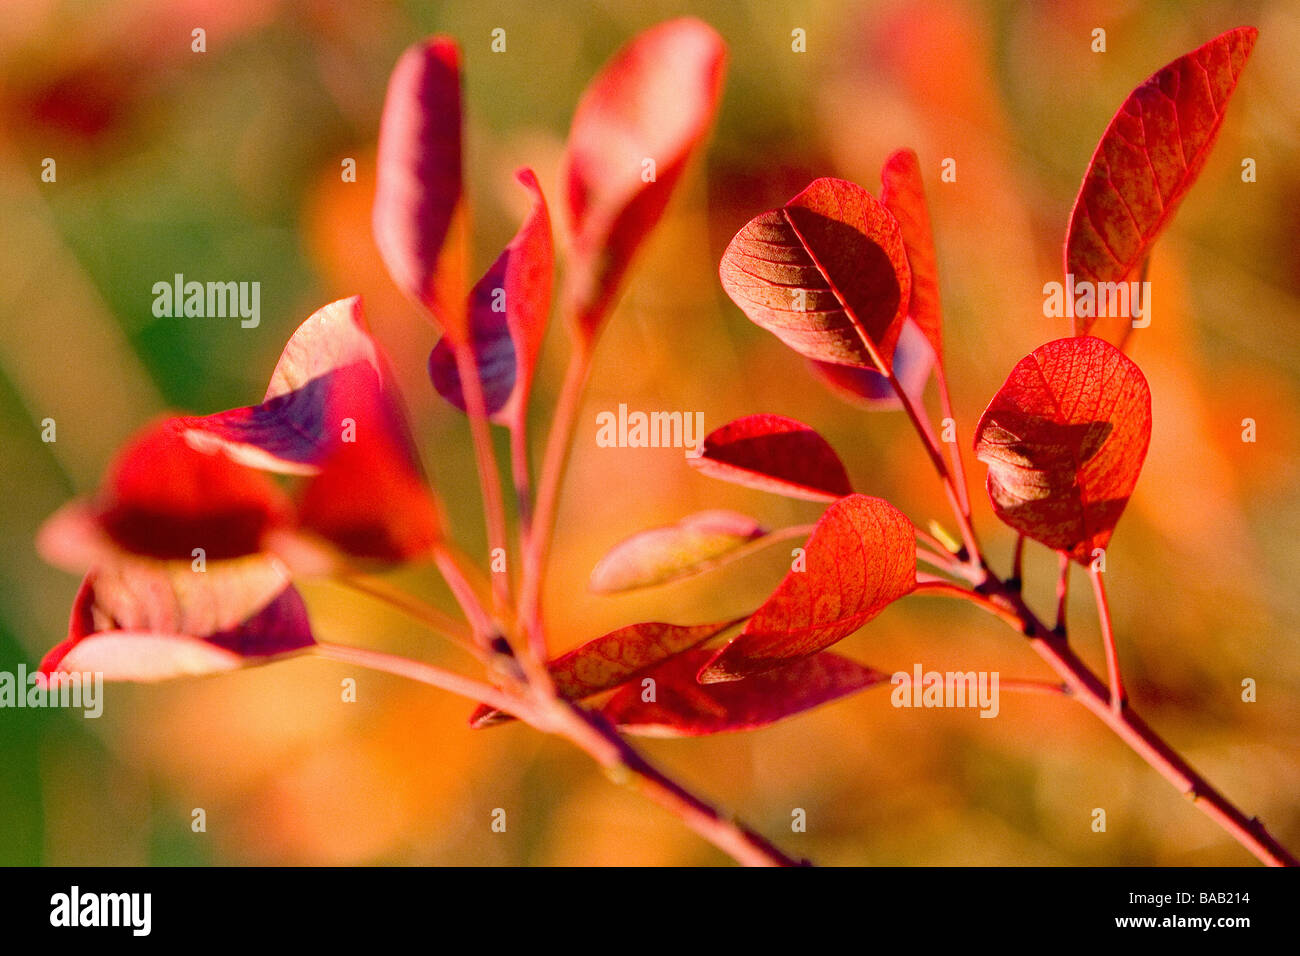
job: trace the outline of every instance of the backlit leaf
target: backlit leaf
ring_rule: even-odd
[[[738,419],[710,433],[702,444],[698,454],[689,455],[687,461],[703,474],[766,491],[814,501],[832,501],[853,492],[842,462],[827,441],[809,426],[784,416],[761,414]]]
[[[710,660],[710,650],[695,649],[673,658],[644,676],[655,681],[654,701],[646,701],[640,683],[626,685],[602,708],[602,713],[623,732],[654,737],[683,737],[755,729],[872,686],[888,683],[890,676],[830,652],[815,654],[739,682],[700,684],[695,681],[696,672]]]
[[[719,651],[700,675],[700,680],[709,683],[742,679],[817,653],[856,631],[894,601],[912,591],[916,584],[915,529],[906,517],[882,499],[856,494],[837,501],[826,510],[804,548],[803,565],[792,568],[768,600],[750,618],[741,634]]]
[[[1225,110],[1259,33],[1251,26],[1228,31],[1156,72],[1130,94],[1108,125],[1092,157],[1074,205],[1065,245],[1065,270],[1078,281],[1118,282],[1131,280],[1203,168],[1222,125]],[[1075,316],[1075,334],[1088,334],[1097,319],[1092,316]]]
[[[338,423],[345,417],[347,396],[360,389],[371,390],[385,378],[383,358],[367,329],[360,296],[333,302],[314,313],[294,332],[282,351],[261,404],[200,417],[182,418],[186,438],[195,448],[205,451],[224,450],[231,458],[251,466],[284,473],[314,474],[336,440]]]
[[[815,373],[829,385],[832,390],[848,401],[874,411],[899,409],[903,404],[888,378],[874,369],[812,360],[811,365]],[[894,374],[908,397],[920,408],[924,391],[935,365],[935,352],[916,321],[910,317],[904,322],[894,355],[893,364]]]
[[[937,360],[942,361],[942,316],[939,291],[937,261],[919,161],[915,152],[909,149],[900,149],[890,156],[883,167],[881,200],[898,222],[906,250],[912,281],[908,310],[929,343]]]
[[[1136,484],[1151,436],[1151,394],[1141,370],[1118,349],[1097,337],[1073,337],[1047,343],[1019,362],[982,416],[975,433],[976,456],[990,465],[986,485],[996,513],[1010,527],[1087,565],[1095,548],[1105,548]]]
[[[844,180],[825,178],[816,180],[783,207],[757,216],[739,231],[725,250],[719,270],[723,288],[752,321],[772,332],[794,350],[814,360],[876,369],[886,374],[891,369],[894,351],[908,307],[912,279],[899,223],[886,207],[862,187]]]
[[[591,696],[637,679],[670,658],[696,647],[735,625],[738,621],[689,626],[652,622],[629,625],[575,648],[547,665],[558,694],[567,699],[576,700]],[[509,720],[508,715],[482,704],[471,717],[471,726],[476,728],[489,726]]]
[[[661,584],[714,568],[739,549],[765,535],[767,531],[753,519],[734,512],[715,510],[694,513],[671,525],[642,531],[617,544],[600,560],[591,573],[588,589],[597,593],[614,593]]]
[[[581,343],[589,346],[612,302],[633,255],[662,214],[673,189],[713,121],[720,96],[726,56],[723,39],[702,20],[683,18],[660,24],[636,36],[613,57],[587,87],[576,110],[569,136],[562,177],[567,223],[572,237],[567,291]]]

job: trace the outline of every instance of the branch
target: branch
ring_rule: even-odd
[[[785,854],[759,834],[727,816],[664,774],[621,738],[605,720],[553,695],[537,703],[435,666],[378,651],[321,642],[314,649],[320,657],[399,676],[448,691],[506,712],[538,729],[558,734],[589,754],[617,782],[631,784],[656,803],[678,816],[688,827],[742,864],[754,866],[793,866],[806,864]]]
[[[752,829],[724,814],[674,781],[655,767],[633,748],[599,715],[590,713],[567,702],[559,702],[560,706],[553,712],[563,725],[556,730],[586,752],[610,773],[615,782],[632,784],[649,798],[674,814],[699,835],[741,863],[748,866],[801,866],[809,863],[789,856]]]
[[[964,592],[966,599],[1005,620],[1028,638],[1032,647],[1063,681],[1070,694],[1103,722],[1131,749],[1239,843],[1263,862],[1276,866],[1296,866],[1300,863],[1256,818],[1248,817],[1196,771],[1130,708],[1114,709],[1108,688],[1069,647],[1063,638],[1049,629],[1025,604],[1019,593],[1012,590],[1000,579],[991,574],[982,589],[987,593]],[[923,590],[938,591],[938,585],[929,585]],[[952,589],[944,588],[942,592],[951,594]]]

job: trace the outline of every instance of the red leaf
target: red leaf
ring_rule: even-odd
[[[299,527],[318,534],[352,557],[390,562],[427,558],[440,538],[441,521],[438,506],[428,486],[401,412],[383,392],[360,390],[349,396],[342,429],[335,429],[335,439],[318,475],[308,481],[298,501]]]
[[[1203,167],[1220,130],[1225,110],[1259,32],[1254,27],[1241,27],[1227,32],[1157,71],[1130,94],[1108,125],[1091,160],[1073,208],[1065,245],[1065,269],[1076,281],[1105,282],[1130,281]],[[1087,334],[1096,320],[1092,317],[1076,317],[1075,334]]]
[[[316,311],[292,335],[283,350],[261,404],[200,417],[181,419],[187,441],[200,451],[224,450],[231,458],[251,466],[284,473],[314,474],[333,446],[349,393],[373,390],[386,379],[383,357],[367,329],[360,296],[334,302]]]
[[[575,112],[562,173],[569,227],[572,233],[569,296],[581,342],[588,348],[612,302],[635,251],[661,216],[676,183],[712,123],[720,96],[726,54],[724,42],[710,26],[696,19],[684,18],[663,23],[640,34],[621,49],[589,84]],[[654,161],[653,179],[647,183],[645,159]]]
[[[769,599],[750,618],[742,633],[723,648],[700,674],[700,681],[707,683],[743,679],[818,652],[848,636],[879,614],[888,604],[912,591],[916,584],[915,531],[910,521],[883,499],[854,494],[829,506],[805,545],[803,569],[791,569]]]
[[[711,639],[739,622],[727,622],[690,626],[654,622],[629,625],[582,645],[552,661],[548,667],[558,693],[566,699],[577,700],[592,696],[638,678],[667,660]],[[506,722],[510,716],[482,704],[471,717],[471,727],[479,728]]]
[[[833,501],[853,492],[842,463],[829,443],[808,425],[777,415],[759,414],[738,419],[706,435],[698,455],[688,455],[688,462],[703,474],[766,491],[814,501]]]
[[[455,227],[462,195],[460,54],[454,39],[435,37],[406,49],[390,76],[381,122],[378,146],[373,226],[376,243],[393,280],[408,295],[425,305],[441,319],[447,332],[458,342],[466,339],[460,305],[464,293],[458,274],[463,254]],[[453,240],[449,249],[443,249],[449,237]]]
[[[812,361],[811,367],[833,390],[848,401],[874,411],[900,409],[903,403],[888,378],[874,369]],[[905,393],[919,407],[935,364],[935,352],[915,320],[910,317],[904,322],[894,355],[894,373]]]
[[[909,314],[924,334],[938,360],[942,362],[942,317],[938,281],[937,257],[934,248],[931,224],[919,162],[915,151],[902,148],[891,155],[883,168],[881,200],[898,222],[906,250],[912,281],[909,303]]]
[[[694,681],[696,671],[709,660],[710,650],[694,649],[674,658],[643,676],[655,679],[655,701],[644,701],[640,682],[624,686],[601,710],[623,732],[648,736],[667,737],[696,736],[757,728],[874,685],[887,683],[890,676],[829,652],[808,657],[737,683],[700,685]]]
[[[488,415],[501,424],[511,424],[525,414],[534,371],[545,334],[550,309],[554,262],[550,220],[545,201],[532,169],[521,169],[517,179],[533,194],[533,208],[514,238],[471,292],[469,306],[470,333]],[[452,341],[443,338],[430,354],[429,372],[437,392],[460,409],[467,411]]]
[[[727,293],[752,321],[772,332],[794,350],[814,360],[878,369],[888,374],[909,301],[911,278],[900,226],[888,209],[863,188],[843,180],[824,178],[816,180],[783,207],[756,217],[740,230],[725,250],[720,266],[720,278]]]
[[[588,588],[595,593],[616,593],[665,583],[715,568],[746,545],[763,537],[768,532],[752,518],[731,511],[711,510],[688,515],[675,524],[640,532],[615,545],[593,569]]]
[[[178,419],[161,419],[137,433],[115,457],[96,496],[91,502],[72,501],[48,520],[38,534],[37,547],[51,563],[73,570],[83,570],[120,552],[189,563],[200,548],[205,560],[212,561],[252,554],[262,549],[266,536],[291,521],[288,501],[268,477],[229,459],[225,454],[196,451],[184,440]]]
[[[1074,337],[1047,343],[1018,363],[981,418],[975,434],[976,457],[989,464],[987,488],[998,518],[1022,533],[1087,565],[1094,548],[1104,548],[1136,484],[1149,443],[1151,423],[1150,391],[1141,370],[1117,348],[1096,337]]]
[[[119,568],[109,580],[94,572],[86,576],[74,603],[68,638],[51,650],[40,663],[40,672],[48,676],[55,672],[100,672],[108,680],[152,681],[224,671],[298,651],[314,644],[305,607],[296,590],[282,581],[280,592],[236,624],[220,630],[208,630],[198,623],[201,619],[215,620],[201,602],[216,595],[200,594],[210,581],[207,575],[189,571],[193,579],[188,607],[181,607],[179,596],[169,603],[158,591],[158,572],[141,565],[124,574]],[[188,630],[176,626],[185,619],[192,623]]]

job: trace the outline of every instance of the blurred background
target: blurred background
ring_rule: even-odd
[[[594,413],[616,409],[703,411],[708,430],[746,413],[777,412],[814,424],[840,450],[859,490],[891,499],[922,525],[947,507],[901,412],[865,413],[832,396],[797,355],[748,322],[720,291],[715,266],[738,227],[826,174],[878,188],[881,163],[899,145],[916,148],[925,171],[941,268],[948,370],[965,447],[978,414],[1020,356],[1070,329],[1042,315],[1042,283],[1058,279],[1070,206],[1098,136],[1129,90],[1164,63],[1238,24],[1261,31],[1212,159],[1153,258],[1154,321],[1131,349],[1153,386],[1154,434],[1144,474],[1110,549],[1106,574],[1133,705],[1223,791],[1295,849],[1300,845],[1300,597],[1295,586],[1300,534],[1300,324],[1300,7],[1290,2],[900,0],[896,2],[377,2],[362,0],[6,0],[0,37],[0,670],[33,665],[63,634],[77,580],[42,564],[31,543],[39,523],[71,495],[91,492],[117,444],[164,407],[204,413],[257,401],[287,335],[319,305],[358,292],[396,364],[424,457],[464,549],[485,553],[467,428],[435,395],[423,370],[436,333],[407,306],[383,270],[369,232],[374,146],[387,74],[403,47],[431,32],[451,33],[464,46],[468,180],[480,273],[515,231],[525,204],[512,172],[533,165],[552,201],[568,119],[587,79],[635,31],[685,12],[707,19],[730,43],[730,67],[717,131],[646,248],[600,346],[561,510],[546,603],[557,651],[636,620],[709,621],[755,608],[789,566],[783,547],[704,577],[621,598],[589,595],[585,579],[600,555],[626,535],[706,507],[736,508],[773,526],[814,521],[820,508],[702,478],[674,450],[597,448]],[[471,733],[463,700],[307,657],[226,676],[154,686],[110,686],[101,720],[60,711],[0,710],[0,864],[709,864],[725,860],[666,813],[608,781],[571,747],[518,725]],[[1003,695],[998,720],[978,720],[976,711],[894,710],[887,689],[866,692],[755,733],[646,744],[651,757],[794,852],[827,864],[1248,864],[1250,858],[1079,707],[1047,697]],[[896,605],[838,649],[883,670],[998,670],[1004,679],[1048,674],[1005,626],[958,602],[916,597]],[[464,667],[464,660],[386,608],[327,584],[303,585],[318,635]],[[151,285],[180,272],[188,278],[260,281],[262,322],[153,317]],[[980,466],[968,457],[978,527],[997,570],[1007,573],[1013,535],[989,514]],[[1087,580],[1076,568],[1070,628],[1083,656],[1103,667]],[[544,354],[533,418],[540,436],[566,354],[558,322]],[[1050,615],[1056,558],[1030,548],[1029,601]],[[394,573],[391,580],[442,603],[431,568]],[[359,677],[358,702],[340,703],[342,677]],[[943,158],[957,159],[956,183],[938,182]],[[807,811],[807,833],[789,832],[793,808]],[[1257,160],[1258,182],[1241,182],[1242,158]],[[40,421],[57,420],[57,442],[42,443]],[[1258,702],[1241,702],[1243,679],[1258,681]],[[57,160],[57,182],[40,181],[43,158]],[[207,30],[207,52],[191,52],[193,28]],[[1091,52],[1094,27],[1107,30],[1106,53]],[[506,29],[507,52],[490,52],[495,27]],[[493,809],[507,810],[507,832],[491,832]],[[1257,443],[1240,440],[1245,417],[1257,421]],[[193,809],[206,810],[206,833],[190,832]],[[1107,810],[1106,833],[1090,829],[1095,807]],[[806,30],[806,53],[791,52],[793,29]],[[347,157],[357,160],[357,183],[340,178]]]

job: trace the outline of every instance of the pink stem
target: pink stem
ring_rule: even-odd
[[[1112,709],[1119,713],[1127,704],[1127,695],[1123,685],[1107,596],[1105,590],[1101,571],[1094,567],[1090,571],[1097,606],[1106,661]]]

